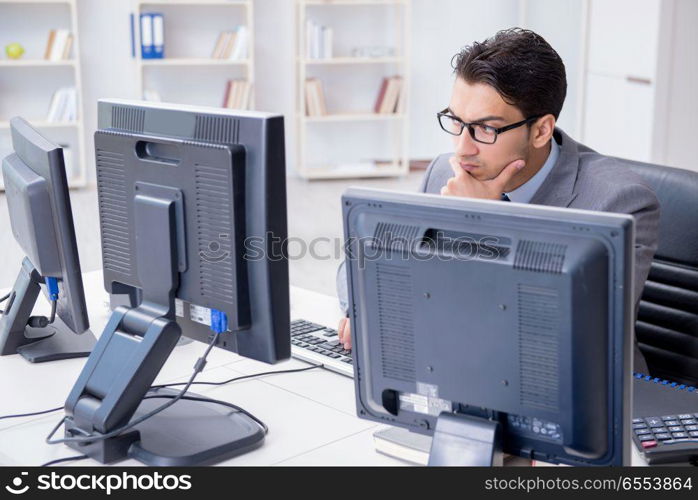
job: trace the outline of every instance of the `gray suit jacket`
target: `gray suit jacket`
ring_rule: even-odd
[[[556,163],[548,176],[531,200],[532,204],[628,214],[634,215],[636,233],[635,246],[636,252],[634,292],[635,304],[638,304],[658,242],[659,204],[653,191],[642,178],[626,167],[623,160],[604,156],[573,140],[560,129],[556,129],[553,137],[560,146],[560,154]],[[421,192],[437,194],[453,174],[448,160],[451,154],[443,154],[436,158],[427,169],[421,188]],[[337,289],[341,306],[347,311],[347,294],[346,273],[343,264],[337,272]],[[646,363],[635,345],[635,370],[647,373]]]

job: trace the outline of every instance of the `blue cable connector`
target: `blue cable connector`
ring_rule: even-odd
[[[227,331],[228,327],[228,321],[226,313],[222,311],[215,309],[211,309],[211,330],[217,334]]]
[[[59,294],[58,282],[57,278],[51,277],[46,277],[45,282],[47,286],[49,297],[51,301],[57,301]]]

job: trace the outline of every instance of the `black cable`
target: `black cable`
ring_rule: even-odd
[[[236,377],[231,379],[219,382],[210,382],[208,381],[194,382],[190,385],[201,385],[220,386],[246,379],[256,378],[263,376],[278,374],[296,373],[310,370],[318,368],[324,368],[324,364],[319,364],[304,368],[298,369],[284,370],[265,372]],[[64,409],[64,407],[62,406],[46,410],[31,413],[8,415],[0,416],[0,420],[14,418],[20,418],[45,414],[50,413]],[[181,383],[172,383],[152,386],[149,390],[172,387],[187,384],[187,382],[183,382]],[[245,410],[241,409],[239,410],[245,413]],[[214,401],[218,400],[210,400]]]
[[[63,406],[55,408],[31,413],[11,415],[0,416],[0,420],[13,418],[17,418],[33,416],[45,414],[50,413],[64,409],[64,407]]]
[[[0,303],[4,302],[6,300],[11,296],[12,292],[11,292],[6,295],[0,298]]]
[[[56,432],[66,421],[67,417],[63,417],[59,423],[55,426],[46,439],[46,444],[54,444],[75,442],[78,443],[87,443],[106,440],[117,436],[123,432],[130,429],[146,420],[163,411],[174,404],[185,395],[197,375],[202,371],[205,366],[207,357],[218,340],[219,334],[215,334],[202,357],[198,359],[195,365],[195,369],[186,385],[177,396],[167,403],[136,419],[121,427],[107,433],[98,435],[87,435],[80,437],[72,437],[53,440],[51,438]]]
[[[224,385],[246,379],[254,378],[269,375],[302,372],[319,368],[324,368],[323,363],[318,365],[313,365],[309,367],[298,369],[282,370],[265,372],[242,376],[236,377],[219,382],[211,382],[205,381],[197,382],[193,382],[192,385],[202,385],[219,386]],[[153,386],[150,389],[157,389],[178,386],[186,384],[185,381],[181,383],[172,383]]]
[[[179,399],[213,403],[231,408],[247,416],[260,425],[266,435],[269,431],[268,426],[260,419],[244,409],[232,403],[227,402],[210,398],[191,396],[183,396]],[[177,397],[173,395],[153,395],[144,397],[143,399],[172,398]]]
[[[75,461],[81,460],[89,458],[88,455],[78,455],[70,457],[69,457],[53,460],[43,464],[39,467],[46,467],[57,464],[66,462]]]

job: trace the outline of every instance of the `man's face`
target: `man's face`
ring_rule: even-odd
[[[481,181],[493,179],[511,162],[518,159],[528,162],[529,150],[529,126],[521,126],[498,135],[495,144],[485,144],[477,142],[471,137],[466,126],[460,136],[453,136],[455,156],[463,167],[474,177]],[[460,78],[456,78],[449,105],[450,112],[466,123],[479,122],[497,128],[521,121],[525,118],[519,109],[505,102],[493,87],[480,83],[469,84]]]

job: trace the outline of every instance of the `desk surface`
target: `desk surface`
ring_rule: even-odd
[[[270,431],[263,446],[251,452],[224,462],[220,465],[405,465],[405,463],[375,452],[372,434],[383,426],[358,418],[355,413],[354,387],[352,379],[321,369],[306,372],[268,376],[238,382],[219,387],[194,387],[195,392],[235,403],[256,415],[269,426]],[[34,365],[17,355],[0,357],[0,415],[34,412],[63,405],[86,359],[65,360]],[[0,421],[0,465],[38,465],[54,459],[76,455],[75,451],[64,445],[48,446],[43,440],[63,414],[56,412],[48,415]],[[283,370],[306,367],[307,363],[291,360],[271,366],[215,348],[209,355],[207,367],[196,380],[215,381],[272,370]],[[338,324],[340,314],[336,298],[291,286],[291,319],[301,318],[334,327]],[[197,341],[176,347],[157,378],[156,383],[179,382],[187,380],[197,359],[207,347]],[[108,296],[104,290],[101,270],[84,274],[87,305],[93,332],[100,334],[108,318]],[[644,465],[644,461],[633,446],[633,465]],[[48,305],[45,301],[37,306],[37,313],[48,313]],[[96,460],[81,460],[74,465],[100,465]],[[133,459],[116,464],[122,466],[142,465]]]

